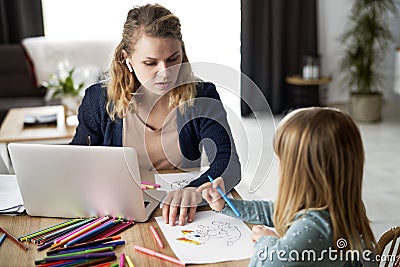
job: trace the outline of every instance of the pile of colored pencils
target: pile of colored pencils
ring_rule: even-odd
[[[38,245],[38,251],[49,248],[46,258],[35,261],[35,264],[42,267],[47,266],[89,266],[109,262],[115,260],[116,256],[114,250],[116,246],[126,244],[123,240],[118,241],[121,237],[117,235],[135,223],[131,220],[127,221],[120,218],[114,218],[107,216],[83,219],[72,219],[56,225],[19,237],[20,241],[32,242]]]

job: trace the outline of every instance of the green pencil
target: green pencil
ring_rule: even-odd
[[[28,241],[29,239],[52,231],[78,222],[83,220],[85,219],[72,219],[65,222],[57,224],[41,230],[34,232],[24,236],[17,238],[21,241]]]
[[[82,251],[68,253],[55,255],[45,257],[44,259],[51,259],[63,257],[68,256],[79,255],[91,253],[95,253],[102,252],[111,251],[115,248],[111,246],[110,247],[106,247],[91,249],[86,250]]]

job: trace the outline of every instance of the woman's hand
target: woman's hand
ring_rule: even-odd
[[[201,193],[203,197],[208,203],[213,210],[217,211],[221,211],[225,206],[225,201],[217,190],[217,186],[219,186],[223,192],[225,192],[224,183],[223,179],[220,177],[216,179],[215,179],[213,183],[208,182],[198,187],[197,191]]]
[[[262,225],[256,225],[252,227],[252,233],[251,238],[252,242],[257,242],[260,237],[263,236],[274,236],[279,238],[278,234]]]
[[[162,217],[164,222],[173,226],[176,224],[176,219],[179,209],[179,214],[178,225],[184,225],[187,217],[187,222],[191,223],[194,219],[197,205],[202,201],[201,194],[197,192],[195,188],[191,187],[187,187],[180,190],[172,191],[168,193],[164,201],[162,209]]]

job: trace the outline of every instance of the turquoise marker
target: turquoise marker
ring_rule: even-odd
[[[226,196],[225,194],[219,186],[216,187],[217,190],[228,205],[233,211],[236,215],[236,216],[240,217],[241,215],[240,213],[232,203]],[[212,179],[209,175],[208,177],[211,183],[213,183],[214,182],[213,177]]]

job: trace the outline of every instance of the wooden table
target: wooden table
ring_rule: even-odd
[[[64,109],[63,105],[58,105],[54,106],[31,107],[25,108],[13,108],[9,110],[0,128],[0,142],[5,143],[17,142],[40,141],[57,141],[71,139],[74,135],[76,126],[67,126],[65,122]],[[24,127],[24,123],[25,115],[29,114],[34,115],[45,115],[54,114],[57,113],[57,126],[46,126]]]
[[[155,217],[161,216],[161,209],[158,208],[147,222],[141,223],[136,223],[131,227],[121,233],[122,239],[126,241],[126,244],[118,247],[115,251],[118,257],[122,252],[131,257],[136,267],[148,267],[155,266],[176,267],[178,265],[135,251],[133,245],[139,245],[170,256],[176,257],[161,231],[159,233],[165,247],[162,249],[158,247],[151,234],[149,227],[151,225],[158,228]],[[30,249],[26,252],[10,240],[7,237],[0,248],[0,267],[17,266],[34,266],[35,260],[41,259],[45,256],[48,249],[41,251],[37,251],[37,245],[24,242]],[[15,236],[18,237],[37,231],[67,220],[67,219],[54,218],[34,217],[26,215],[20,216],[10,216],[0,215],[0,226],[7,230]],[[245,260],[233,261],[210,264],[192,265],[195,266],[236,267],[248,266],[249,258]],[[141,178],[146,181],[154,181],[154,174],[150,173],[145,177]],[[234,190],[231,191],[234,198],[241,198],[239,194]],[[211,210],[208,206],[198,207],[199,211]]]
[[[20,108],[14,108],[10,109],[1,125],[0,132],[0,144],[2,145],[0,153],[10,170],[11,165],[7,149],[7,145],[12,142],[50,143],[61,144],[66,144],[72,139],[75,133],[76,125],[68,126],[65,121],[64,108],[62,105],[57,105],[53,106],[32,107]],[[24,120],[26,115],[48,115],[50,114],[57,114],[57,125],[45,126],[24,127]]]

